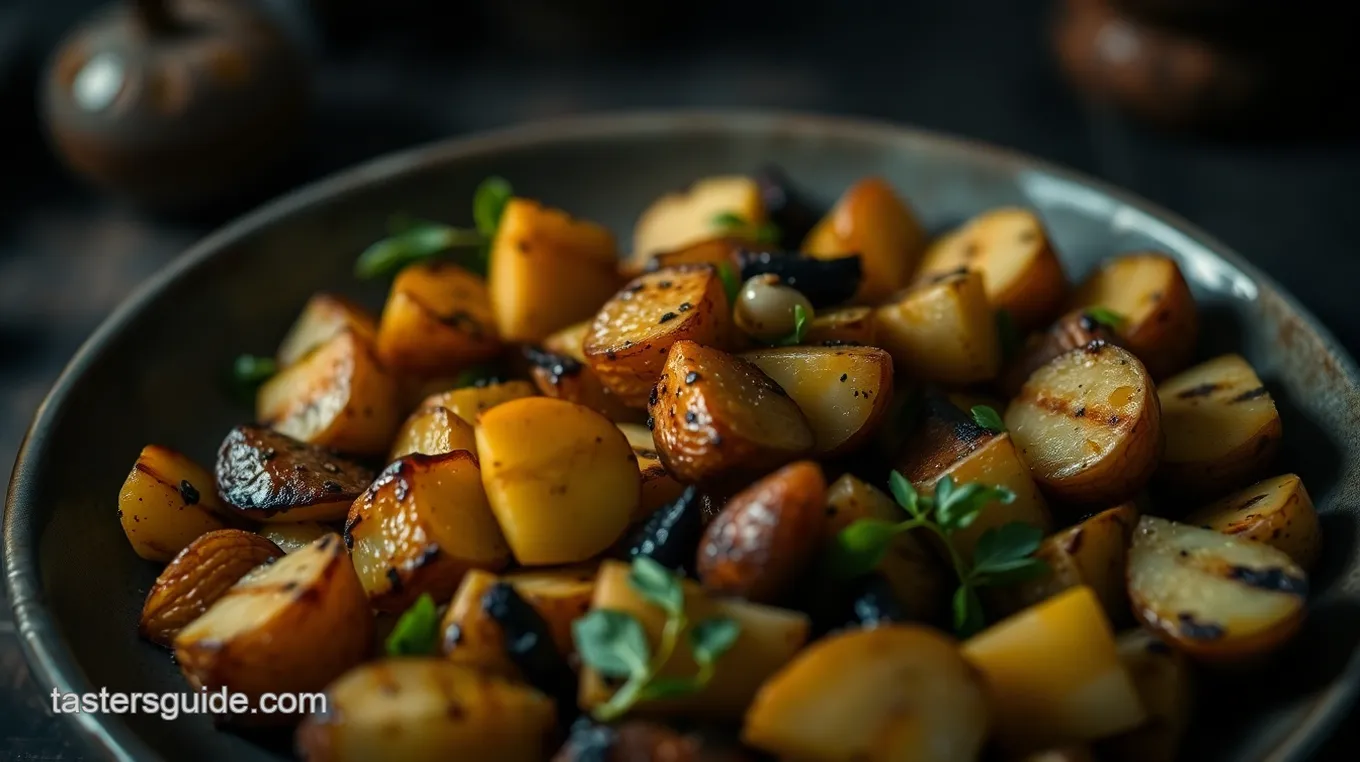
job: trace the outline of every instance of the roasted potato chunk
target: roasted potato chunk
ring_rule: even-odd
[[[374,473],[361,465],[326,450],[263,427],[246,425],[237,427],[228,434],[219,449],[216,465],[216,488],[226,503],[243,515],[255,520],[294,522],[339,520],[348,514],[350,504],[371,484]]]
[[[1283,552],[1271,546],[1156,517],[1144,516],[1136,529],[1129,553],[1128,586],[1134,613],[1144,625],[1177,648],[1197,658],[1209,661],[1239,661],[1268,652],[1285,643],[1299,629],[1305,616],[1308,587],[1307,573]]]
[[[671,346],[662,376],[652,392],[649,405],[657,451],[668,472],[682,482],[695,482],[737,472],[762,470],[775,467],[810,451],[816,441],[806,417],[785,391],[751,362],[690,341],[679,341]]]
[[[1077,309],[1100,307],[1111,311],[1121,318],[1118,330],[1122,346],[1126,347],[1142,361],[1154,379],[1161,379],[1185,367],[1193,355],[1199,332],[1199,320],[1193,296],[1175,260],[1163,254],[1149,252],[1123,255],[1108,261],[1085,281],[1074,294],[1072,306]]]
[[[893,361],[888,353],[876,347],[828,347],[803,346],[771,348],[744,353],[740,356],[752,363],[780,386],[798,406],[807,419],[814,436],[814,454],[825,457],[851,452],[868,440],[887,412],[893,393]]]
[[[512,198],[505,207],[492,245],[488,278],[488,291],[498,334],[504,342],[539,342],[551,333],[590,317],[620,286],[616,269],[617,253],[614,238],[606,228],[524,198]]]
[[[647,273],[633,280],[600,310],[584,340],[584,351],[587,362],[603,384],[627,405],[643,407],[665,364],[669,347],[678,341],[687,340],[710,346],[725,346],[730,329],[731,314],[721,278],[711,266],[689,265]]]
[[[1134,729],[1104,740],[1097,747],[1101,760],[1108,762],[1175,762],[1181,742],[1189,723],[1193,702],[1192,676],[1190,666],[1185,656],[1142,628],[1122,633],[1117,639],[1118,653],[1137,690],[1148,717],[1145,723]]]
[[[345,544],[350,548],[355,568],[375,610],[402,612],[424,592],[441,601],[450,598],[469,569],[498,570],[508,564],[511,554],[482,488],[482,475],[475,457],[466,450],[430,456],[412,453],[389,465],[350,508],[344,531]]]
[[[745,719],[741,737],[745,743],[785,759],[812,759],[828,762],[899,762],[975,762],[985,745],[992,719],[981,684],[952,639],[923,626],[889,625],[867,630],[854,630],[817,641],[763,685]]]
[[[684,491],[684,486],[671,477],[662,464],[651,431],[645,426],[637,424],[618,424],[618,428],[625,434],[637,460],[641,478],[641,499],[633,521],[644,520],[661,507],[675,500]]]
[[[802,343],[811,346],[878,346],[876,313],[873,308],[861,306],[828,310],[816,315],[809,324]]]
[[[970,638],[962,647],[963,654],[983,676],[997,721],[997,737],[1003,748],[1013,753],[1031,752],[1064,744],[1093,740],[1134,728],[1147,718],[1135,688],[1118,655],[1113,635],[1094,592],[1080,585],[1005,620]]]
[[[1006,363],[997,379],[997,388],[1006,398],[1015,397],[1032,374],[1066,352],[1085,347],[1098,340],[1108,344],[1119,345],[1121,340],[1113,328],[1097,320],[1085,311],[1078,310],[1066,314],[1044,331],[1030,336],[1017,354]]]
[[[915,279],[927,282],[959,270],[975,270],[981,274],[986,294],[994,308],[1006,310],[1022,330],[1046,324],[1061,309],[1068,285],[1061,265],[1048,237],[1044,224],[1033,211],[1017,208],[1002,208],[986,212],[973,218],[959,229],[939,239],[927,249]]]
[[[998,374],[1001,361],[1001,349],[995,320],[978,273],[965,272],[953,274],[902,293],[894,301],[877,308],[878,340],[881,346],[889,351],[900,370],[922,380],[950,384],[965,385],[990,380]]]
[[[460,450],[475,451],[475,435],[473,426],[445,407],[423,405],[415,410],[400,427],[388,457],[389,463],[409,454],[437,455]]]
[[[1045,491],[1070,503],[1109,504],[1129,499],[1148,482],[1158,465],[1163,447],[1161,412],[1155,388],[1143,365],[1133,354],[1119,347],[1098,343],[1061,355],[1032,375],[1006,410],[1005,423],[1037,481]]]
[[[270,541],[285,553],[291,553],[306,547],[324,535],[335,531],[328,526],[315,522],[273,522],[262,524],[256,532],[265,539]]]
[[[752,178],[734,175],[709,177],[694,182],[684,189],[658,198],[641,214],[634,227],[633,260],[637,267],[643,267],[654,255],[692,247],[710,239],[732,236],[733,228],[723,222],[723,216],[731,216],[745,223],[744,228],[752,234],[765,220],[765,211],[759,188]]]
[[[366,342],[373,342],[377,332],[377,322],[364,308],[344,297],[327,293],[318,293],[311,297],[279,346],[276,358],[280,367],[287,367],[297,362],[314,349],[324,344],[339,333],[350,331]]]
[[[552,699],[533,688],[437,658],[385,659],[355,668],[327,688],[327,712],[310,715],[297,730],[297,747],[303,759],[313,762],[366,762],[382,758],[408,762],[441,762],[450,759],[541,762],[555,732],[556,710]]]
[[[584,561],[607,549],[624,533],[640,502],[641,477],[634,453],[624,433],[597,412],[569,402],[542,397],[531,397],[505,403],[481,415],[476,430],[477,446],[487,498],[517,561],[524,565],[568,564]]]
[[[1282,434],[1281,422],[1272,397],[1250,365],[1240,355],[1230,354],[1208,361],[1166,380],[1158,389],[1167,446],[1157,480],[1185,495],[1210,496],[1243,486],[1267,466],[1276,453]]]
[[[182,454],[158,445],[145,446],[120,490],[118,514],[122,527],[135,552],[143,559],[165,563],[171,560],[200,536],[227,526],[221,515],[222,509],[212,477],[208,472]]]
[[[743,251],[752,249],[765,250],[768,245],[731,235],[715,238],[710,238],[679,248],[656,253],[645,264],[642,271],[652,271],[672,266],[695,264],[708,264],[716,267],[726,263],[739,272],[740,264],[739,254]],[[632,262],[638,261],[635,255]]]
[[[470,425],[475,425],[480,414],[505,402],[535,395],[535,387],[531,382],[520,380],[510,380],[500,382],[469,386],[431,395],[422,402],[421,407],[444,407]]]
[[[525,355],[530,361],[533,380],[543,395],[562,399],[589,407],[619,423],[641,423],[645,418],[645,413],[629,406],[606,388],[586,361],[584,350],[584,341],[593,321],[584,321],[558,331],[545,339],[541,350],[531,347],[525,349]]]
[[[476,275],[449,262],[435,261],[413,264],[403,269],[393,281],[383,312],[376,339],[377,356],[389,370],[422,376],[446,375],[494,357],[501,350],[485,281]]]
[[[262,693],[316,692],[367,656],[373,641],[373,620],[367,599],[339,535],[331,533],[306,548],[259,567],[242,578],[199,617],[180,630],[174,641],[175,655],[181,670],[194,690],[227,690],[247,695],[255,706]],[[244,723],[291,722],[294,718],[284,715],[248,714],[235,717]]]
[[[714,520],[707,526],[699,547],[696,569],[703,588],[717,595],[734,595],[756,602],[771,603],[779,601],[793,586],[818,549],[826,503],[826,482],[820,466],[810,461],[800,461],[784,467],[733,496]]]
[[[236,529],[220,529],[200,536],[176,556],[157,578],[144,603],[138,630],[142,637],[152,642],[168,647],[181,629],[198,617],[244,575],[259,566],[281,557],[284,553],[269,540],[247,531]]]
[[[1314,565],[1321,551],[1321,532],[1318,517],[1310,497],[1300,478],[1292,473],[1267,479],[1201,508],[1185,517],[1185,523],[1267,544],[1284,552],[1306,571]]]
[[[384,454],[399,423],[399,390],[396,382],[380,364],[371,346],[354,331],[343,331],[264,383],[258,391],[256,402],[257,420],[288,436],[337,451],[363,455]]]
[[[907,284],[926,242],[926,236],[912,209],[883,178],[871,177],[859,181],[844,193],[829,212],[809,233],[799,250],[818,258],[829,259],[858,254],[862,262],[863,277],[856,300],[865,304],[876,304]]]

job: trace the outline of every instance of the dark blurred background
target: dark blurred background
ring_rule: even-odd
[[[142,280],[205,232],[281,190],[391,149],[524,121],[587,111],[690,107],[773,107],[887,119],[999,143],[1083,170],[1157,201],[1225,240],[1295,292],[1355,353],[1360,347],[1360,320],[1350,308],[1360,269],[1348,227],[1360,198],[1360,143],[1352,97],[1360,83],[1342,3],[1271,0],[710,0],[623,2],[616,0],[383,0],[258,0],[251,9],[230,0],[131,0],[97,15],[92,0],[0,0],[0,462],[11,462],[32,413],[65,361],[96,324]],[[85,751],[44,708],[17,649],[7,606],[0,606],[0,760],[82,760]],[[148,108],[130,113],[101,108],[121,87],[146,87]],[[1321,758],[1330,762],[1360,757],[1360,731],[1346,729]],[[185,43],[186,24],[207,32]]]

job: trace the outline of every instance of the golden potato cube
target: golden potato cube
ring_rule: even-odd
[[[969,272],[949,276],[942,280],[917,287],[899,296],[896,301],[879,307],[876,312],[879,344],[891,353],[900,373],[927,381],[964,385],[990,380],[998,374],[1001,362],[1001,349],[992,309],[987,299],[980,274]]]
[[[801,246],[802,251],[814,257],[828,259],[857,254],[861,257],[863,278],[855,300],[865,304],[877,304],[907,284],[926,243],[926,235],[911,208],[883,178],[871,177],[859,181],[845,192],[826,216],[811,230]]]
[[[720,222],[720,215],[735,215],[752,229],[765,222],[765,212],[760,190],[755,181],[748,177],[731,175],[702,178],[682,190],[661,196],[646,209],[635,223],[632,260],[636,266],[643,267],[654,255],[688,247],[729,234],[731,230]]]
[[[327,293],[318,293],[311,297],[279,346],[276,358],[280,367],[286,367],[295,363],[314,349],[324,344],[336,335],[345,331],[351,331],[365,341],[371,343],[377,334],[377,321],[360,305],[344,297]]]
[[[491,359],[501,350],[485,281],[476,275],[449,262],[438,261],[409,265],[394,278],[381,318],[376,339],[377,356],[389,370],[426,377],[454,373],[468,366]]]

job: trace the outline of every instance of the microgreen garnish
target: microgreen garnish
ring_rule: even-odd
[[[684,589],[680,578],[650,557],[634,557],[628,583],[648,603],[662,610],[666,616],[656,652],[653,653],[642,624],[630,613],[608,609],[596,609],[572,623],[573,639],[582,661],[605,677],[624,681],[609,700],[591,711],[596,720],[606,722],[618,718],[640,702],[692,694],[704,689],[712,678],[718,661],[734,644],[740,633],[739,624],[730,618],[716,616],[690,626],[684,611]],[[670,660],[688,627],[687,645],[698,670],[688,677],[658,677],[660,672]]]
[[[859,519],[842,530],[833,540],[826,559],[828,572],[841,579],[851,579],[868,573],[877,568],[897,534],[921,528],[937,535],[947,550],[960,584],[953,597],[954,629],[963,638],[976,632],[986,623],[977,591],[980,587],[1009,585],[1040,575],[1047,570],[1046,563],[1032,556],[1042,539],[1042,531],[1028,524],[1013,522],[985,531],[976,542],[972,564],[964,560],[952,543],[952,534],[972,525],[982,510],[992,502],[1011,503],[1016,495],[1008,488],[971,482],[959,485],[947,474],[938,481],[933,495],[921,495],[900,472],[892,472],[889,489],[897,503],[911,517],[900,522],[877,519]]]
[[[755,225],[740,215],[730,210],[717,213],[712,220],[712,225],[735,235],[752,238],[755,242],[773,244],[778,243],[781,237],[781,231],[775,223],[768,221]]]
[[[1010,360],[1022,347],[1022,338],[1018,327],[1009,311],[1000,308],[995,314],[995,321],[1003,360]]]
[[[777,346],[794,346],[802,343],[807,332],[811,319],[811,317],[806,309],[800,304],[795,304],[793,308],[794,322],[794,330],[790,335],[777,342]]]
[[[971,408],[971,414],[972,418],[977,425],[994,433],[1002,433],[1006,431],[1004,422],[1000,414],[994,409],[989,406],[983,405],[976,405]]]
[[[1083,315],[1092,321],[1105,327],[1115,331],[1119,330],[1126,321],[1126,318],[1121,314],[1113,310],[1104,307],[1096,306],[1087,309],[1083,311]]]
[[[253,391],[279,371],[278,364],[274,358],[247,354],[241,354],[233,361],[232,376],[235,383],[241,387],[243,391]]]
[[[502,178],[493,176],[484,180],[475,191],[473,201],[474,229],[456,227],[433,221],[412,219],[403,215],[396,215],[389,222],[389,236],[374,243],[361,253],[355,264],[355,275],[363,280],[390,276],[407,266],[452,251],[459,251],[458,264],[484,277],[489,263],[490,246],[505,207],[514,193],[510,184]]]
[[[414,656],[433,655],[438,652],[438,634],[439,624],[437,608],[432,597],[427,593],[421,595],[414,604],[401,615],[385,642],[386,651],[389,656]]]
[[[735,270],[729,262],[720,262],[717,266],[717,271],[723,284],[729,307],[735,306],[741,287],[741,283]]]

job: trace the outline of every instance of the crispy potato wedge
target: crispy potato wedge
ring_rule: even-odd
[[[1137,727],[1147,717],[1135,688],[1118,655],[1114,638],[1096,595],[1087,587],[1078,586],[998,623],[969,639],[962,647],[963,654],[982,675],[997,719],[997,738],[1003,748],[1012,753],[1024,753],[1070,743],[1093,740]]]
[[[1032,211],[1019,208],[1001,208],[989,211],[972,218],[958,230],[937,240],[926,251],[916,275],[917,282],[927,282],[960,270],[975,270],[981,274],[987,296],[994,308],[1007,310],[1021,329],[1037,328],[1052,319],[1062,306],[1068,286],[1067,280],[1041,219]]]
[[[377,354],[384,366],[395,372],[429,377],[454,373],[468,366],[491,359],[501,350],[485,281],[476,275],[445,260],[408,265],[394,279],[381,317],[376,340]]]
[[[833,347],[799,346],[770,348],[744,353],[740,356],[752,363],[780,386],[798,406],[807,419],[814,436],[814,455],[829,457],[853,451],[869,439],[882,421],[892,399],[893,387],[893,360],[887,352],[875,347]]]
[[[690,625],[681,633],[682,643],[688,636],[689,628],[711,617],[729,617],[739,624],[740,632],[736,641],[720,659],[712,680],[699,692],[675,698],[646,702],[635,709],[639,713],[701,717],[722,720],[737,720],[745,712],[762,683],[793,657],[806,641],[809,629],[808,619],[801,613],[735,599],[713,599],[704,594],[697,584],[684,582],[685,617]],[[609,609],[631,614],[641,623],[654,653],[666,618],[664,612],[641,596],[629,582],[630,566],[616,561],[605,561],[600,567],[592,603],[592,609]],[[615,689],[594,670],[587,667],[581,670],[579,702],[582,708],[589,709],[609,700]],[[664,677],[693,676],[697,668],[688,648],[678,648],[659,674]]]
[[[967,272],[953,274],[902,293],[894,301],[877,307],[878,343],[891,353],[899,372],[923,380],[948,384],[965,385],[991,380],[1000,370],[1001,350],[995,319],[978,273]]]
[[[474,454],[463,450],[437,455],[410,454],[389,465],[350,508],[344,531],[345,544],[350,548],[356,571],[375,610],[402,612],[425,592],[437,601],[447,600],[456,590],[464,574],[471,569],[499,570],[509,563],[511,554],[483,491],[481,472]]]
[[[857,254],[862,258],[863,277],[856,300],[864,304],[876,304],[907,284],[926,243],[926,235],[911,208],[883,178],[871,177],[859,181],[844,193],[829,212],[809,233],[799,250],[817,258],[828,259]]]
[[[260,565],[271,562],[285,554],[275,544],[256,534],[238,529],[220,529],[200,536],[176,556],[157,578],[144,603],[138,629],[140,635],[151,642],[169,647],[180,630],[199,616],[243,576]]]
[[[915,625],[890,625],[833,635],[810,646],[763,685],[745,719],[741,737],[745,743],[785,759],[813,759],[828,762],[897,762],[974,762],[982,751],[991,723],[991,713],[976,674],[961,657],[955,641],[929,628]]]
[[[692,247],[710,240],[732,236],[733,230],[719,219],[721,215],[734,215],[742,220],[752,233],[767,219],[759,188],[754,180],[748,177],[731,175],[708,177],[694,182],[684,189],[664,195],[652,202],[635,223],[632,259],[637,267],[644,267],[654,255]]]
[[[1133,681],[1148,715],[1148,720],[1137,728],[1104,740],[1096,746],[1102,761],[1109,762],[1175,762],[1182,739],[1189,725],[1193,703],[1193,685],[1190,664],[1184,655],[1170,647],[1146,630],[1140,628],[1122,633],[1117,639],[1117,647],[1120,658]]]
[[[876,313],[872,307],[859,306],[838,308],[825,311],[815,316],[808,326],[802,344],[810,346],[878,346]]]
[[[336,530],[316,522],[272,522],[261,524],[256,533],[276,546],[285,553],[291,553],[308,546],[324,535]]]
[[[614,237],[607,229],[528,199],[515,197],[506,204],[492,246],[488,279],[488,291],[498,334],[504,342],[539,342],[555,331],[590,317],[619,288],[620,279],[616,269],[617,253]]]
[[[389,658],[354,668],[327,688],[327,712],[310,715],[297,730],[296,745],[302,758],[311,762],[366,762],[382,758],[408,762],[442,762],[450,759],[542,762],[555,734],[556,712],[553,700],[533,688],[438,658]]]
[[[667,471],[681,482],[695,482],[728,474],[773,468],[810,451],[816,441],[806,417],[785,391],[751,362],[690,341],[678,341],[670,347],[665,368],[648,401],[657,451]]]
[[[350,504],[371,484],[374,473],[362,465],[324,449],[260,426],[243,425],[230,431],[219,448],[216,466],[216,489],[226,504],[252,520],[294,522],[339,520],[348,514]]]
[[[1074,294],[1071,306],[1077,309],[1103,307],[1123,318],[1117,332],[1123,337],[1120,343],[1140,358],[1154,379],[1159,380],[1185,367],[1192,358],[1199,331],[1199,320],[1193,296],[1175,260],[1161,253],[1146,252],[1123,255],[1108,261],[1086,279]]]
[[[640,502],[641,477],[634,453],[624,433],[596,411],[568,402],[538,396],[507,402],[481,415],[475,433],[487,498],[518,563],[525,565],[549,565],[582,562],[609,548],[625,531]]]
[[[1128,585],[1133,611],[1142,624],[1177,648],[1200,660],[1224,662],[1239,661],[1274,650],[1288,640],[1300,627],[1305,616],[1308,587],[1307,573],[1283,552],[1268,545],[1146,515],[1136,528],[1129,554]]]
[[[1077,310],[1065,314],[1043,332],[1031,334],[1016,355],[1005,363],[997,380],[996,387],[1007,399],[1016,396],[1031,375],[1061,355],[1074,349],[1082,348],[1096,341],[1102,341],[1108,344],[1120,345],[1120,338],[1114,329],[1098,321],[1085,311]]]
[[[1186,516],[1185,523],[1270,545],[1284,552],[1306,570],[1311,569],[1320,554],[1322,540],[1319,520],[1311,499],[1300,478],[1292,473],[1264,480],[1212,503]]]
[[[1005,413],[1006,426],[1037,481],[1044,490],[1063,501],[1085,504],[1111,504],[1129,499],[1147,484],[1157,467],[1163,448],[1161,410],[1153,383],[1142,364],[1131,352],[1115,346],[1097,343],[1061,355],[1032,375]]]
[[[202,614],[181,630],[174,640],[175,655],[181,670],[194,690],[224,688],[247,695],[255,706],[262,693],[294,693],[318,691],[367,656],[372,644],[373,619],[367,599],[340,537],[332,532],[302,550],[284,556],[245,575]],[[250,714],[233,717],[244,723],[288,723],[296,718],[285,715]]]
[[[475,426],[479,415],[488,410],[506,402],[536,395],[536,389],[532,383],[522,380],[509,380],[493,383],[464,387],[430,395],[422,402],[421,407],[444,407],[467,423]]]
[[[661,507],[677,499],[684,490],[684,486],[669,475],[661,461],[651,431],[645,425],[621,423],[617,425],[627,438],[636,458],[641,476],[641,499],[633,518],[634,522],[644,520]]]
[[[1267,467],[1277,451],[1282,434],[1281,420],[1272,398],[1252,367],[1239,355],[1229,354],[1205,362],[1164,381],[1158,389],[1163,414],[1166,448],[1157,480],[1185,495],[1210,496],[1243,486]]]
[[[705,590],[718,595],[732,595],[763,603],[774,603],[783,598],[812,561],[821,541],[826,503],[826,483],[821,467],[813,461],[800,461],[784,467],[733,496],[714,520],[707,525],[699,546],[696,572]]]
[[[399,390],[396,381],[381,365],[369,343],[353,331],[343,331],[328,340],[291,366],[285,368],[261,386],[256,397],[256,414],[259,421],[288,436],[337,451],[363,455],[384,454],[399,423]]]
[[[297,362],[313,350],[340,333],[350,331],[366,342],[373,342],[377,333],[377,321],[360,305],[344,297],[327,293],[317,293],[311,297],[279,346],[276,356],[279,367],[287,367]]]
[[[584,340],[585,359],[604,385],[629,406],[643,407],[665,364],[669,347],[677,341],[686,340],[709,346],[725,347],[730,331],[731,314],[721,278],[711,266],[689,265],[647,273],[633,280],[601,309]]]
[[[141,557],[149,561],[169,562],[201,535],[227,527],[212,475],[182,454],[158,445],[145,446],[120,490],[118,514],[121,525],[134,551]]]
[[[421,406],[411,413],[400,427],[388,456],[388,463],[410,454],[437,455],[462,450],[475,452],[475,434],[473,426],[444,406]]]

